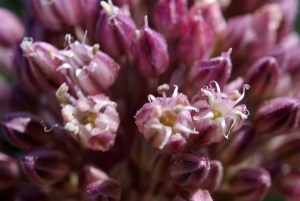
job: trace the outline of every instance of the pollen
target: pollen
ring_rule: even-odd
[[[212,119],[213,120],[214,120],[223,116],[221,112],[215,108],[212,108],[212,112],[214,116]]]
[[[165,126],[173,127],[174,125],[177,121],[177,115],[171,110],[167,109],[163,111],[162,110],[162,114],[159,120],[161,124],[163,124]]]

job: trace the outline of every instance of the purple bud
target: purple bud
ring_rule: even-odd
[[[69,170],[69,161],[67,156],[63,152],[56,149],[50,148],[42,148],[40,149],[35,149],[25,152],[22,157],[21,163],[23,170],[31,182],[37,185],[45,186],[46,185],[51,185],[60,181],[66,176]]]
[[[210,170],[206,179],[204,182],[201,186],[202,189],[205,189],[210,191],[211,192],[217,191],[220,186],[223,179],[223,166],[221,162],[220,161],[212,160],[210,162]]]
[[[95,95],[101,93],[106,92],[110,86],[114,83],[118,76],[119,71],[120,67],[113,59],[106,54],[99,50],[99,45],[95,44],[93,47],[85,45],[76,41],[68,46],[68,50],[60,51],[63,56],[63,64],[59,68],[62,73],[62,80],[67,83],[71,88],[75,88],[75,84],[87,95]],[[70,94],[74,95],[75,90]]]
[[[17,147],[23,149],[27,149],[42,146],[47,144],[51,142],[53,138],[53,132],[44,132],[44,126],[49,127],[42,120],[42,119],[37,116],[25,112],[23,113],[11,113],[4,116],[2,120],[2,124],[5,136],[8,141],[13,145]]]
[[[284,161],[282,162],[287,162],[289,165],[297,167],[300,165],[299,157],[300,155],[299,149],[300,137],[299,132],[295,132],[285,136],[287,137],[281,141],[280,146],[275,149],[275,160]]]
[[[10,157],[2,153],[0,153],[0,191],[2,191],[14,185],[17,180],[19,176],[19,169],[18,165],[16,161]]]
[[[204,181],[207,177],[210,170],[210,163],[208,159],[204,154],[200,153],[180,153],[177,155],[173,157],[170,167],[170,173],[176,183],[184,187],[191,188],[195,188],[200,187],[200,186]]]
[[[220,7],[220,2],[219,4],[218,0],[212,0],[208,1],[200,1],[190,8],[191,12],[196,12],[194,13],[200,12],[203,17],[205,21],[208,25],[215,35],[219,33],[225,29],[226,27],[226,22],[224,18]]]
[[[3,46],[12,46],[14,42],[15,42],[20,39],[21,39],[24,33],[24,28],[21,22],[17,17],[15,14],[8,10],[3,8],[0,8],[0,22],[1,20],[0,27],[0,45]]]
[[[200,125],[196,127],[196,131],[200,132],[199,133],[198,135],[191,135],[191,139],[193,139],[195,143],[196,143],[201,146],[211,144],[213,140],[217,134],[218,124],[217,124],[213,121],[204,121],[203,123],[199,124]]]
[[[99,43],[102,50],[110,55],[115,56],[119,56],[125,54],[129,49],[133,39],[134,40],[136,27],[135,24],[131,18],[125,14],[121,12],[118,8],[113,6],[111,0],[109,0],[109,4],[104,1],[101,1],[101,6],[104,8],[100,12],[100,14],[97,22],[95,34],[96,40]]]
[[[36,20],[48,29],[58,31],[68,28],[71,26],[79,25],[83,19],[84,13],[84,1],[80,0],[67,0],[45,1],[35,0],[31,0],[27,2],[28,6]]]
[[[232,133],[232,135],[228,140],[224,142],[219,145],[218,146],[216,150],[216,157],[225,165],[231,165],[236,164],[244,160],[250,154],[253,149],[253,147],[257,135],[253,127],[251,126],[242,126],[242,128],[236,132]]]
[[[57,67],[61,65],[61,61],[54,56],[58,54],[58,49],[50,44],[42,42],[37,42],[33,43],[32,38],[24,38],[20,46],[24,52],[25,64],[25,71],[31,83],[38,89],[43,90],[43,89],[50,90],[54,90],[58,88],[60,83],[59,78],[59,72],[56,71]],[[19,70],[22,71],[22,69]]]
[[[212,35],[211,31],[206,23],[200,13],[191,12],[187,15],[187,19],[181,28],[180,37],[178,47],[178,54],[188,68],[194,63],[192,62],[203,59],[208,54],[211,47],[212,41]]]
[[[233,194],[238,198],[244,201],[254,201],[261,200],[265,195],[271,185],[271,181],[269,173],[265,170],[261,168],[257,169],[243,169],[236,172],[229,182],[230,188]]]
[[[300,189],[300,171],[296,169],[294,170],[293,170],[287,174],[282,176],[279,180],[279,187],[281,192],[287,201],[298,201],[300,197],[299,193]]]
[[[274,90],[278,82],[279,78],[279,67],[277,62],[275,58],[271,57],[263,57],[254,63],[248,70],[246,74],[245,81],[247,83],[252,87],[249,91],[250,94],[256,96],[254,97],[263,98],[267,98]]]
[[[294,25],[297,18],[298,8],[298,1],[296,0],[281,0],[278,2],[281,12],[282,16],[282,20],[279,29],[279,37],[283,37],[294,29]]]
[[[168,39],[170,38],[174,38],[178,37],[180,33],[180,29],[183,21],[184,16],[187,11],[187,1],[185,0],[161,0],[156,3],[156,5],[154,9],[154,18],[155,28],[161,33]]]
[[[275,135],[282,134],[286,132],[291,130],[299,125],[299,100],[297,99],[285,97],[280,97],[265,102],[259,107],[256,113],[254,123],[255,127],[260,133],[265,134],[271,134]]]
[[[232,65],[230,57],[231,49],[228,52],[224,53],[219,57],[213,58],[209,60],[201,60],[194,62],[189,72],[188,76],[188,80],[189,82],[188,86],[190,89],[190,87],[198,90],[202,87],[209,84],[212,80],[218,82],[219,86],[222,88],[229,78],[231,74],[232,69]]]
[[[121,188],[120,184],[116,181],[112,179],[106,179],[104,180],[100,180],[92,183],[87,186],[87,192],[88,196],[91,201],[101,201],[105,200],[118,201],[121,199]]]
[[[137,31],[136,38],[134,39],[130,49],[132,54],[134,63],[140,74],[151,77],[155,78],[165,72],[169,64],[169,58],[166,41],[159,33],[153,30],[148,27],[147,17],[145,17],[145,23],[146,23],[144,27]]]
[[[188,190],[182,191],[171,201],[213,201],[212,197],[210,195],[209,191],[200,189],[196,190]]]

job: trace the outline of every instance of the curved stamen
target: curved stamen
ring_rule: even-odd
[[[44,130],[44,132],[50,132],[56,127],[62,129],[64,129],[64,127],[58,124],[56,124],[52,125],[50,129],[48,129],[45,123],[43,122],[45,121],[40,121],[40,125],[43,126]]]
[[[232,118],[233,122],[230,127],[227,134],[224,135],[224,136],[227,140],[232,130],[234,125],[235,125],[235,120],[236,119]]]
[[[163,140],[163,141],[159,147],[159,149],[161,149],[166,145],[170,138],[171,137],[172,129],[172,128],[167,126],[165,128],[166,130],[166,134]]]
[[[87,31],[86,29],[81,43],[81,44],[85,44],[85,42],[87,35]]]
[[[215,81],[211,81],[210,84],[211,89],[212,88],[211,84],[214,83],[216,87],[218,93],[222,92],[221,91],[219,86],[217,82]]]
[[[249,89],[250,89],[250,85],[246,84],[244,84],[243,87],[243,92],[241,96],[235,101],[233,102],[234,104],[235,105],[243,99],[245,95],[245,91]]]
[[[174,85],[175,88],[173,93],[172,96],[173,97],[177,97],[178,93],[178,86],[176,85]]]
[[[210,105],[214,103],[215,99],[213,93],[205,89],[201,88],[201,90],[207,97],[207,101],[209,105],[210,103]]]
[[[147,15],[145,15],[144,20],[144,24],[145,28],[149,28],[148,25],[148,19]]]
[[[199,112],[199,109],[195,107],[191,106],[184,106],[180,104],[177,105],[173,108],[175,109],[173,109],[176,114],[180,113],[179,112],[187,110],[192,111]]]
[[[156,97],[150,94],[149,96],[148,94],[148,99],[149,103],[153,102],[156,98],[154,98]]]

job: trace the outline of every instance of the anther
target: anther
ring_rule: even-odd
[[[157,89],[158,93],[163,95],[163,98],[166,98],[166,94],[165,91],[169,90],[169,85],[167,84],[162,84],[164,85],[160,85]]]

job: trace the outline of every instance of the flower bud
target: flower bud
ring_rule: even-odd
[[[219,4],[218,0],[203,0],[205,1],[200,1],[190,8],[191,12],[201,12],[201,14],[208,25],[215,35],[219,33],[225,29],[226,27],[226,22],[224,18],[220,7],[220,2]]]
[[[99,12],[102,8],[100,4],[100,1],[102,0],[87,0],[89,1],[85,1],[85,7],[84,5],[85,11],[83,22],[82,24],[84,28],[83,30],[87,30],[87,34],[89,38],[89,39],[94,40],[95,36],[95,30],[97,22],[97,20],[99,16]]]
[[[231,74],[232,69],[232,65],[230,57],[231,49],[228,52],[224,53],[219,57],[213,58],[209,60],[201,60],[194,62],[189,72],[188,77],[188,82],[189,82],[188,86],[190,89],[190,87],[198,90],[202,87],[209,84],[212,80],[218,82],[219,86],[222,88],[229,78]]]
[[[208,159],[204,154],[200,153],[178,153],[180,154],[174,156],[170,165],[170,173],[176,183],[184,187],[189,188],[198,188],[204,181],[207,177],[210,170],[210,163]]]
[[[265,134],[271,134],[275,135],[282,134],[286,132],[291,130],[299,125],[299,100],[297,99],[285,97],[279,97],[263,103],[258,109],[256,113],[254,123],[255,127],[260,133]]]
[[[50,148],[41,148],[39,149],[35,149],[25,152],[22,157],[21,163],[23,170],[31,182],[37,185],[45,186],[46,185],[51,185],[60,181],[66,176],[69,170],[69,161],[67,156],[61,151],[56,149]]]
[[[286,135],[285,139],[281,140],[281,142],[280,146],[276,148],[274,152],[275,158],[275,160],[286,162],[290,165],[297,167],[300,165],[300,163],[299,159],[300,153],[298,150],[300,141],[299,132],[295,132],[288,135]]]
[[[106,179],[104,180],[100,180],[92,183],[87,186],[87,192],[88,196],[91,201],[109,200],[114,201],[119,201],[121,197],[121,188],[120,184],[116,181],[112,179]]]
[[[204,121],[196,127],[196,130],[200,133],[197,135],[191,135],[190,137],[197,145],[201,146],[211,144],[213,140],[216,136],[218,131],[218,125],[216,122],[212,121]]]
[[[85,97],[80,90],[77,91],[77,99],[71,96],[68,92],[69,87],[64,83],[63,83],[56,93],[56,96],[61,103],[63,103],[61,113],[62,113],[62,117],[65,123],[64,127],[68,134],[76,140],[82,147],[89,148],[96,150],[106,151],[109,150],[114,143],[116,136],[116,132],[119,126],[120,119],[116,110],[116,103],[109,100],[109,98],[102,94],[91,96]]]
[[[186,139],[188,138],[190,134],[198,134],[198,132],[194,130],[190,110],[198,110],[195,108],[190,106],[189,102],[186,96],[181,93],[178,93],[178,88],[177,85],[172,96],[167,98],[165,91],[169,89],[169,85],[165,84],[158,87],[158,91],[163,94],[163,98],[159,97],[155,98],[152,94],[148,96],[150,103],[145,104],[137,113],[135,117],[135,122],[138,127],[139,131],[145,136],[147,142],[153,146],[163,150],[168,153],[177,153],[181,151],[186,143]]]
[[[4,116],[2,120],[3,131],[6,138],[11,144],[21,149],[27,149],[35,147],[39,147],[47,144],[51,142],[53,138],[53,134],[52,131],[46,132],[45,131],[43,126],[48,127],[40,118],[36,116],[29,113],[11,113]]]
[[[184,16],[187,11],[187,1],[185,0],[161,0],[156,3],[154,10],[154,18],[155,28],[161,33],[168,39],[170,38],[174,38],[178,37],[180,33],[180,29],[183,21]]]
[[[106,92],[110,86],[114,83],[117,78],[120,67],[113,59],[106,54],[99,50],[99,45],[95,44],[93,47],[85,45],[76,41],[68,46],[68,50],[60,51],[63,56],[63,65],[60,66],[59,69],[62,73],[62,80],[68,83],[69,87],[75,91],[74,85],[77,85],[84,94],[91,95],[95,95],[101,93]],[[73,91],[72,95],[75,95]]]
[[[219,188],[223,178],[223,166],[221,162],[216,160],[211,160],[210,163],[210,170],[206,179],[202,185],[201,186],[202,189],[205,189],[211,191],[209,192],[213,192],[215,191]]]
[[[246,74],[245,81],[247,83],[251,86],[249,93],[254,96],[262,99],[267,98],[274,90],[278,82],[279,78],[279,67],[277,62],[275,58],[271,57],[262,57],[262,58],[255,62],[248,70]]]
[[[297,18],[298,8],[298,1],[296,0],[283,0],[285,1],[280,1],[278,2],[282,16],[282,20],[279,29],[279,36],[280,38],[283,37],[290,32],[293,31],[295,22]]]
[[[253,150],[253,146],[257,135],[253,127],[251,126],[241,126],[243,127],[239,130],[233,133],[231,137],[226,141],[222,143],[217,147],[216,151],[216,155],[221,162],[225,165],[231,165],[236,164],[240,162],[246,158],[251,152]]]
[[[166,41],[159,33],[153,30],[148,27],[147,16],[145,18],[145,23],[144,27],[137,31],[136,37],[133,42],[130,49],[132,54],[134,63],[140,74],[151,77],[155,78],[165,72],[169,64],[169,58]]]
[[[265,195],[267,191],[271,185],[271,181],[269,173],[265,170],[261,168],[257,169],[243,169],[236,172],[229,182],[230,188],[233,194],[238,198],[244,201],[254,201],[261,200]]]
[[[35,0],[31,0],[27,2],[28,6],[34,17],[38,22],[48,29],[56,31],[64,30],[64,29],[80,24],[84,16],[83,1],[79,0],[65,0],[47,1]]]
[[[298,201],[300,197],[299,193],[300,189],[300,171],[296,169],[294,170],[293,170],[287,174],[282,176],[279,180],[279,187],[281,192],[287,201]]]
[[[28,76],[31,83],[38,89],[42,90],[44,89],[49,90],[53,90],[58,88],[60,83],[59,80],[59,73],[56,71],[57,67],[61,65],[61,61],[53,55],[58,54],[58,49],[50,44],[42,42],[37,42],[33,43],[32,38],[24,38],[20,46],[22,49],[24,54],[25,68],[26,76]],[[21,72],[25,70],[20,69]]]
[[[171,201],[213,201],[212,197],[210,195],[209,191],[200,189],[196,190],[188,190],[182,191]]]
[[[134,39],[136,27],[133,21],[130,17],[123,13],[118,8],[113,6],[111,0],[109,0],[109,5],[105,1],[101,1],[101,6],[104,8],[100,12],[100,14],[97,22],[95,34],[96,40],[100,45],[101,49],[108,54],[114,56],[120,56],[126,53],[129,49],[133,39]]]
[[[212,35],[211,31],[206,23],[200,13],[191,12],[187,15],[187,19],[181,28],[179,41],[178,46],[178,54],[187,67],[190,67],[193,63],[195,61],[203,59],[208,54],[211,47],[212,41]]]
[[[24,28],[21,22],[17,17],[17,16],[10,11],[6,9],[2,8],[0,8],[0,22],[1,20],[0,29],[0,45],[3,46],[12,46],[14,42],[15,42],[20,39],[21,39],[24,33]]]
[[[2,191],[14,185],[17,180],[19,176],[19,169],[18,165],[16,161],[10,157],[2,153],[0,153],[0,191]]]

